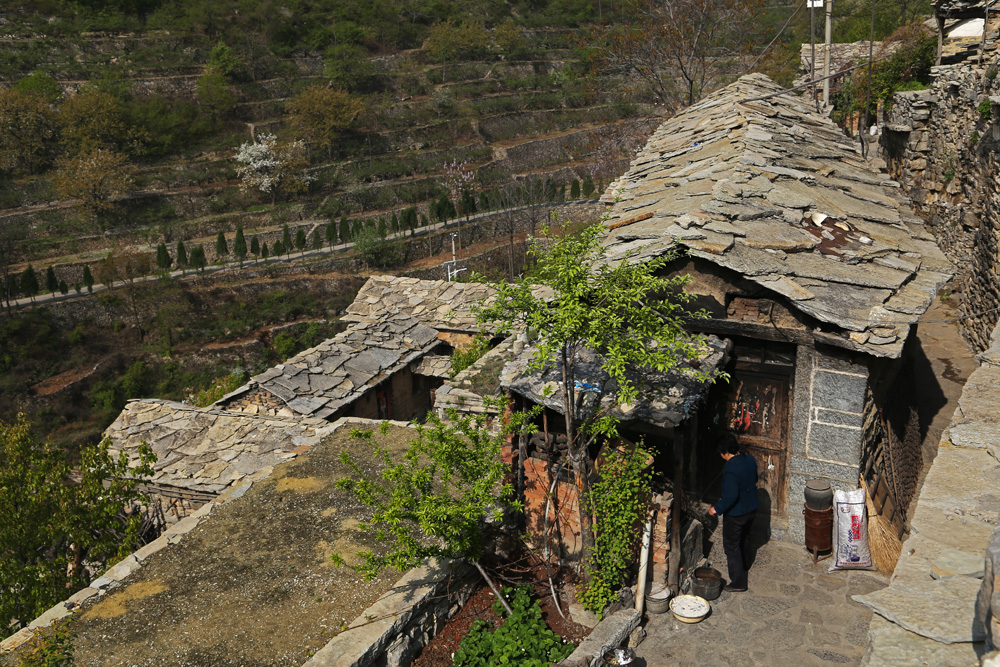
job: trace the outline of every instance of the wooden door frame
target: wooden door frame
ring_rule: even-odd
[[[737,368],[738,358],[731,372],[733,380],[756,378],[777,382],[783,389],[783,417],[780,422],[780,433],[777,441],[767,438],[767,442],[777,442],[779,447],[770,447],[754,443],[749,436],[734,431],[742,450],[752,455],[756,452],[766,457],[769,453],[779,458],[775,464],[778,477],[777,482],[772,488],[777,497],[771,498],[771,514],[783,515],[787,512],[789,479],[790,475],[789,467],[791,451],[790,442],[790,430],[793,392],[794,366],[789,369],[764,364],[746,363],[741,368]],[[758,461],[758,485],[761,477],[767,472],[767,460],[754,456]],[[728,418],[732,388],[725,398],[725,413]]]

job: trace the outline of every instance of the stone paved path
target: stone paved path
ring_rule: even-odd
[[[677,622],[671,614],[651,615],[646,625],[648,637],[637,649],[637,656],[645,660],[647,667],[672,667],[680,665],[779,666],[787,665],[798,667],[858,664],[865,650],[871,611],[850,599],[851,595],[870,592],[884,587],[888,579],[875,571],[845,571],[828,574],[829,559],[814,565],[804,548],[783,542],[770,542],[760,547],[750,574],[750,590],[745,593],[724,593],[712,603],[712,614],[701,623],[689,625]],[[726,575],[721,549],[716,543],[710,559]]]

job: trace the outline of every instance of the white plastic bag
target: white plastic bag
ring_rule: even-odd
[[[865,491],[861,488],[851,491],[834,491],[834,516],[833,552],[834,562],[830,568],[831,572],[838,569],[871,569],[873,565],[868,540]]]

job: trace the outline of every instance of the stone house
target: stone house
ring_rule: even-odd
[[[344,416],[405,420],[421,419],[433,404],[433,393],[450,371],[450,356],[454,349],[468,345],[479,331],[471,307],[491,294],[486,285],[382,276],[369,278],[342,319],[351,323],[346,331],[252,378],[247,384],[219,400],[215,405],[229,411],[290,416],[307,416],[332,421]]]
[[[171,401],[152,399],[130,400],[116,420],[104,433],[111,440],[111,453],[126,452],[132,465],[138,465],[140,444],[148,444],[157,456],[153,474],[142,487],[150,499],[151,516],[162,525],[174,523],[214,499],[225,490],[306,451],[332,429],[331,424],[322,419],[237,413],[211,408],[199,408]]]
[[[262,373],[207,408],[153,399],[131,401],[105,433],[114,451],[125,451],[137,463],[139,445],[147,442],[157,456],[154,474],[145,489],[153,501],[150,506],[159,523],[168,524],[183,518],[229,488],[307,450],[329,431],[331,423],[344,416],[408,421],[421,419],[433,405],[434,392],[450,374],[450,352],[471,342],[479,331],[471,306],[492,294],[486,285],[381,276],[369,279],[344,317],[350,324],[346,331]]]
[[[711,440],[724,428],[732,429],[759,462],[761,495],[771,510],[771,533],[801,542],[804,524],[798,508],[807,479],[825,477],[837,488],[856,488],[861,473],[880,491],[880,504],[900,530],[922,461],[909,409],[910,360],[920,352],[911,331],[953,270],[893,180],[868,164],[835,124],[817,113],[807,100],[790,94],[763,75],[748,75],[665,122],[603,198],[608,207],[606,248],[608,261],[638,261],[670,253],[669,273],[691,275],[688,290],[698,296],[694,307],[706,309],[711,319],[691,321],[692,329],[731,339],[730,382],[718,384],[707,408],[699,413],[703,477],[694,484],[695,493],[712,492],[708,480],[719,465]]]

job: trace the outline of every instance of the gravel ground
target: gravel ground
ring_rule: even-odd
[[[271,477],[255,484],[245,496],[219,508],[180,543],[164,549],[114,591],[86,604],[75,620],[75,664],[90,667],[223,667],[297,667],[367,608],[401,575],[391,570],[367,583],[351,569],[334,567],[329,554],[337,551],[349,561],[361,549],[378,549],[379,545],[356,525],[365,518],[365,508],[344,492],[334,489],[334,480],[348,472],[338,458],[341,450],[350,449],[362,466],[372,469],[367,446],[349,438],[349,428],[343,428],[295,461],[276,467]],[[409,429],[395,427],[380,441],[400,450],[413,435]]]

